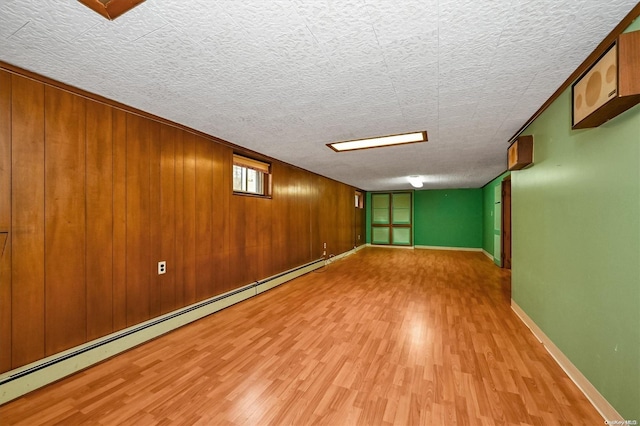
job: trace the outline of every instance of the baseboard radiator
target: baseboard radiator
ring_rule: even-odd
[[[0,405],[96,364],[171,331],[237,303],[257,295],[295,278],[322,267],[326,264],[325,259],[319,259],[284,272],[180,309],[73,348],[0,375]],[[354,250],[339,256],[351,254]]]

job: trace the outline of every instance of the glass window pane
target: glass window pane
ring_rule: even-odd
[[[242,178],[241,189],[242,191],[246,191],[247,189],[247,170],[245,167],[241,167],[242,173]]]
[[[408,209],[394,209],[393,214],[393,223],[396,224],[410,224],[411,217],[410,216],[410,210]]]
[[[393,244],[396,245],[410,245],[410,228],[393,228]]]
[[[389,194],[372,194],[372,205],[374,209],[381,209],[385,208],[388,209],[389,205]]]
[[[392,216],[394,224],[411,224],[411,195],[405,193],[403,194],[392,194],[393,200],[393,212]]]
[[[389,222],[389,212],[388,208],[374,208],[373,211],[373,217],[372,219],[373,223],[378,224],[388,224]]]
[[[389,228],[385,227],[374,227],[372,230],[372,240],[374,244],[390,244],[390,235]]]
[[[236,191],[242,191],[242,167],[236,166],[238,165],[233,165],[233,190]]]
[[[392,194],[393,200],[393,206],[395,210],[395,208],[410,209],[411,205],[411,194],[407,193],[399,193],[397,194]]]
[[[256,193],[262,195],[264,195],[264,175],[263,173],[258,171],[256,175]]]
[[[256,177],[257,173],[255,170],[251,169],[247,169],[247,191],[252,193],[256,193],[257,185],[257,179]]]

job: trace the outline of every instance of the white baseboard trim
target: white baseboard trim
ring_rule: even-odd
[[[413,250],[414,248],[414,246],[402,246],[396,245],[376,244],[368,244],[369,246],[374,247],[384,248],[401,249],[409,249]]]
[[[486,250],[482,249],[483,254],[485,254],[485,256],[489,258],[493,263],[494,260],[494,256],[488,252]]]
[[[617,411],[600,393],[578,369],[546,335],[524,311],[520,307],[512,298],[511,303],[511,307],[514,312],[531,331],[536,338],[540,341],[551,356],[583,393],[601,415],[607,424],[615,424],[612,422],[621,422],[619,424],[625,424],[623,418]]]
[[[418,245],[413,246],[418,249],[444,250],[453,251],[466,251],[481,252],[482,248],[459,247],[434,246]]]
[[[366,247],[371,244],[362,244],[362,245],[355,247],[354,250],[356,252]]]
[[[268,290],[281,284],[324,266],[324,261],[318,260],[285,272],[180,309],[172,312],[56,354],[0,375],[0,405],[82,370],[183,326]]]

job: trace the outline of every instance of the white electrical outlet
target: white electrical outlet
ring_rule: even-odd
[[[326,249],[327,245],[326,241],[324,244],[323,242],[323,249]]]
[[[165,274],[166,272],[166,261],[162,261],[158,262],[158,275]]]

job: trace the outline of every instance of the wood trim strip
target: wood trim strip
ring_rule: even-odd
[[[132,9],[146,0],[77,0],[82,4],[109,20],[113,20]]]
[[[12,75],[0,70],[0,342],[0,371],[5,371],[11,369],[12,343],[12,286],[11,267],[12,263],[11,252],[12,213],[11,209],[12,195],[12,183],[11,179],[12,163]]]
[[[107,19],[111,20],[111,19],[104,4],[101,2],[97,0],[78,0],[79,2],[102,16]]]
[[[256,170],[261,172],[265,174],[269,174],[269,170],[270,164],[239,155],[233,154],[233,164],[236,165],[242,166]]]
[[[528,126],[534,121],[567,89],[571,86],[572,82],[582,75],[614,42],[633,21],[640,16],[640,3],[638,3],[622,20],[605,38],[596,48],[576,69],[567,79],[547,100],[520,128],[509,140],[510,144],[525,131]]]
[[[253,157],[257,160],[261,160],[272,163],[280,163],[324,178],[337,183],[346,184],[337,180],[302,168],[238,145],[225,140],[194,129],[150,113],[90,92],[55,80],[10,64],[0,60],[0,69],[15,75],[19,76],[50,86],[60,89],[97,102],[103,103],[119,110],[141,117],[150,119],[162,124],[174,127],[197,136],[233,149],[235,153],[245,156]],[[351,185],[347,185],[355,189],[362,190]]]

